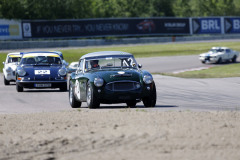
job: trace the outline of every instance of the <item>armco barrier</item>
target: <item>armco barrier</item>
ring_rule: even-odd
[[[176,38],[170,37],[154,37],[134,38],[130,38],[114,39],[108,40],[110,39],[96,39],[76,40],[61,40],[33,41],[1,41],[0,44],[0,50],[23,49],[39,48],[54,48],[75,47],[99,46],[110,45],[116,45],[137,44],[157,43],[161,43],[172,42],[174,38],[175,43],[176,42],[180,42],[189,41],[187,42],[196,41],[219,40],[230,39],[240,39],[240,34],[235,34],[233,35],[225,35],[205,36],[195,36],[175,37]]]

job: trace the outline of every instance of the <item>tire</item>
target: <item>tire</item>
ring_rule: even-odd
[[[98,99],[94,93],[93,88],[90,82],[88,82],[86,90],[87,104],[88,108],[92,109],[99,108],[100,104],[99,100]]]
[[[67,91],[67,83],[64,84],[64,85],[60,87],[60,91]]]
[[[205,61],[200,61],[204,64],[207,62]]]
[[[70,83],[69,88],[69,102],[72,108],[80,108],[82,103],[76,100],[76,99],[74,95],[74,90],[72,84],[73,83]]]
[[[23,92],[23,87],[19,86],[16,82],[16,88],[17,92]]]
[[[155,83],[153,81],[153,85],[152,83],[153,86],[150,94],[148,97],[143,98],[143,103],[145,107],[155,107],[156,103],[156,100],[157,96]]]
[[[136,101],[130,101],[126,103],[128,107],[133,108],[137,107],[136,106]]]
[[[222,58],[220,57],[217,62],[217,64],[221,64],[222,62]]]
[[[235,54],[234,57],[232,59],[232,63],[236,63],[237,56]]]
[[[4,85],[9,85],[10,83],[5,77],[4,75]]]

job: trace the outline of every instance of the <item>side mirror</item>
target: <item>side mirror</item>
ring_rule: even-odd
[[[137,67],[142,68],[142,65],[140,64],[137,65],[139,66]]]
[[[2,62],[4,66],[5,63],[6,62]]]

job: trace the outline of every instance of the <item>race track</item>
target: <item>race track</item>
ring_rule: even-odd
[[[157,105],[155,108],[146,108],[153,111],[158,110],[222,110],[240,110],[240,101],[239,97],[240,93],[240,77],[233,78],[211,79],[187,79],[163,76],[159,75],[154,75],[154,79],[157,87],[157,96],[158,94]],[[61,92],[57,89],[38,90],[36,89],[25,89],[23,93],[17,93],[14,82],[8,86],[4,86],[3,81],[3,74],[0,74],[0,114],[11,113],[21,113],[44,112],[67,110],[71,109],[68,100],[68,92]],[[198,56],[178,56],[176,57],[166,57],[144,58],[137,59],[138,62],[143,64],[143,69],[149,70],[151,72],[170,72],[177,71],[205,66],[210,66],[214,64],[203,65],[198,60]],[[101,104],[101,109],[121,109],[127,106],[124,104],[107,105]],[[86,103],[82,103],[82,109],[88,110]],[[143,108],[143,103],[138,103],[136,107]],[[186,63],[187,61],[191,63]]]

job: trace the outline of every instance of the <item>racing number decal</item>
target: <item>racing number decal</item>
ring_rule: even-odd
[[[76,94],[78,99],[80,100],[80,96],[81,98],[80,93],[80,84],[78,80],[76,80],[75,87],[75,94]]]
[[[130,66],[129,65],[133,67],[134,66],[133,62],[134,62],[132,58],[131,58],[127,59],[127,61],[125,60],[124,59],[123,64],[125,64],[126,66]]]

